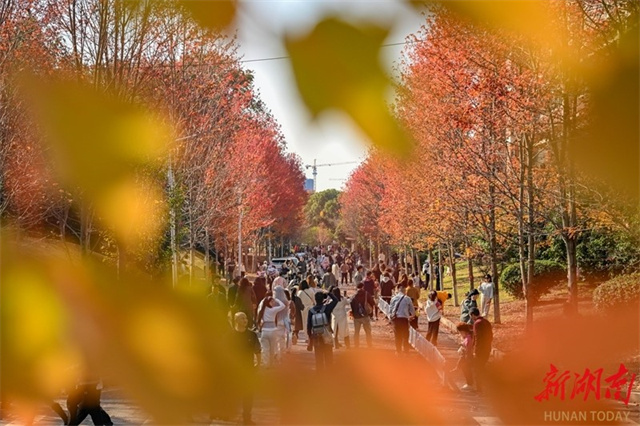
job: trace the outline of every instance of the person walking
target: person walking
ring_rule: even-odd
[[[320,290],[316,288],[311,288],[307,282],[308,281],[303,280],[300,285],[300,290],[298,294],[300,299],[304,306],[302,313],[302,317],[303,325],[302,329],[306,332],[307,324],[307,318],[309,309],[314,306],[315,302],[315,293]],[[308,335],[306,340],[309,341]]]
[[[307,349],[314,351],[316,364],[316,372],[321,372],[333,364],[333,338],[330,327],[330,319],[333,311],[338,303],[338,299],[332,293],[333,288],[330,288],[329,293],[321,292],[315,293],[315,305],[309,310],[307,318],[307,333],[310,338]],[[318,327],[322,327],[323,332],[318,332]],[[329,303],[325,303],[327,298],[331,299]]]
[[[405,287],[399,286],[397,288],[397,293],[391,300],[390,309],[391,317],[394,327],[396,354],[401,354],[403,350],[407,353],[410,349],[409,342],[409,322],[415,315],[415,310],[410,298],[406,295],[406,291]]]
[[[354,346],[358,349],[360,340],[360,328],[364,329],[367,344],[368,348],[372,347],[371,321],[370,314],[373,310],[375,303],[372,295],[365,291],[363,282],[357,285],[357,291],[351,300],[350,304],[354,322]]]
[[[336,284],[340,281],[341,275],[340,268],[337,262],[334,262],[331,267],[331,272],[334,276]],[[325,287],[325,289],[328,289],[328,287]]]
[[[247,278],[241,278],[236,294],[235,300],[232,308],[233,312],[243,312],[248,316],[249,324],[254,325],[255,312],[258,304],[256,295],[250,282]]]
[[[332,292],[335,297],[339,300],[332,314],[332,328],[334,332],[335,348],[338,349],[342,346],[339,342],[343,341],[348,350],[350,347],[349,328],[347,318],[347,312],[350,307],[350,301],[346,296],[346,290],[344,296],[340,293],[340,289],[336,287]]]
[[[313,289],[314,293],[317,291],[317,284],[314,276],[310,274],[309,273],[306,280],[308,284],[308,287]],[[320,277],[320,275],[317,276]]]
[[[382,299],[389,304],[393,295],[394,286],[389,273],[384,273],[381,278],[380,289],[380,294]]]
[[[462,388],[462,390],[468,390],[472,389],[474,383],[473,376],[473,337],[471,325],[463,322],[459,322],[456,328],[462,339],[462,343],[458,350],[460,356],[455,368],[451,370],[451,373],[460,370],[464,375],[466,383]]]
[[[492,280],[491,274],[486,274],[482,283],[478,286],[478,290],[482,296],[481,301],[481,313],[483,317],[488,317],[490,308],[491,302],[493,298],[494,290],[494,286]]]
[[[345,263],[347,264],[348,272],[348,283],[353,282],[354,269],[354,265],[353,254],[347,258],[347,259]]]
[[[341,284],[347,285],[349,281],[348,282],[349,267],[347,263],[343,262],[340,268],[341,276],[341,280],[340,284],[343,285]]]
[[[365,279],[363,282],[364,287],[364,291],[370,294],[376,301],[376,291],[377,289],[376,282],[374,279],[374,275],[370,270],[366,275]],[[377,320],[378,313],[378,309],[377,304],[374,303],[373,308],[371,312],[371,317],[374,321]]]
[[[428,289],[431,284],[431,270],[430,265],[428,259],[423,265],[423,267],[422,272],[425,277],[424,286],[425,290],[427,287]]]
[[[276,321],[277,335],[278,349],[277,353],[279,357],[289,348],[291,343],[290,338],[291,325],[289,317],[290,305],[290,298],[287,297],[285,289],[280,286],[275,286],[273,291],[274,297],[285,305],[286,308],[276,314]]]
[[[397,285],[405,288],[406,289],[407,289],[409,281],[409,279],[406,273],[402,273],[400,276],[399,280]]]
[[[275,287],[281,286],[279,287],[284,287],[287,285],[287,281],[285,277],[286,273],[284,270],[284,265],[283,268],[280,272],[278,276],[273,280],[272,287],[272,292]]]
[[[356,272],[353,277],[353,282],[356,286],[360,283],[364,281],[364,268],[362,265],[358,265],[356,269]]]
[[[336,280],[335,274],[329,271],[328,271],[323,275],[322,280],[322,288],[324,289],[328,289],[338,284],[338,280]]]
[[[259,310],[257,321],[258,330],[261,332],[260,341],[262,348],[262,360],[267,368],[273,366],[276,360],[278,353],[278,346],[280,333],[276,323],[277,314],[285,309],[285,304],[279,300],[273,297],[272,293],[267,293]]]
[[[439,331],[439,327],[443,309],[441,301],[437,297],[437,291],[431,291],[428,296],[425,309],[428,322],[428,327],[426,337],[427,341],[431,342],[435,346],[437,346],[437,340]]]
[[[302,301],[298,295],[299,291],[297,287],[293,287],[291,295],[291,300],[295,308],[295,315],[293,319],[293,323],[292,342],[293,345],[297,344],[299,331],[304,330],[304,323],[302,317],[305,307]]]
[[[255,279],[253,284],[253,288],[256,298],[256,303],[259,304],[264,298],[268,290],[267,287],[266,272],[262,271],[259,271]]]
[[[410,297],[415,310],[416,314],[413,318],[410,323],[411,327],[417,330],[418,328],[418,321],[419,305],[420,291],[419,286],[415,284],[415,282],[411,279],[409,279],[408,284],[407,292],[407,296]]]
[[[76,426],[83,422],[86,417],[90,416],[93,423],[97,426],[113,426],[111,418],[101,406],[101,401],[102,381],[98,378],[90,378],[77,384],[74,391],[69,393],[67,400],[67,408],[69,412],[68,425]]]
[[[222,313],[226,315],[227,311],[228,311],[226,291],[222,285],[216,283],[212,285],[211,291],[207,296],[207,303],[216,311]]]
[[[470,324],[472,323],[471,318],[469,313],[472,308],[477,308],[477,302],[476,302],[479,292],[476,288],[465,294],[466,298],[461,305],[461,313],[460,322]]]
[[[492,342],[493,338],[492,327],[491,323],[486,319],[480,315],[478,308],[471,308],[470,315],[473,322],[473,334],[474,338],[473,351],[473,367],[477,391],[482,391],[482,386],[485,367],[491,353]]]
[[[232,335],[232,341],[235,346],[236,352],[239,356],[239,361],[241,369],[240,379],[243,383],[241,385],[242,411],[243,425],[252,425],[256,424],[252,421],[252,413],[254,394],[254,389],[256,378],[256,371],[261,362],[261,346],[256,333],[248,328],[249,321],[246,315],[242,312],[237,312],[234,317],[234,331]]]

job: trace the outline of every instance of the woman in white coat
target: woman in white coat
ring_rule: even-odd
[[[272,294],[268,293],[261,303],[257,320],[257,324],[260,331],[260,341],[262,349],[262,358],[263,364],[267,367],[273,366],[279,354],[279,345],[280,331],[277,326],[277,318],[278,313],[284,310],[286,306],[279,300],[274,298]]]
[[[302,330],[306,333],[307,327],[307,320],[308,312],[315,304],[315,294],[318,290],[315,288],[311,288],[306,280],[303,280],[300,284],[300,291],[298,292],[298,296],[301,300],[304,306],[304,311],[303,309],[302,316],[303,326]],[[306,340],[308,341],[308,336],[306,336]]]
[[[336,286],[332,291],[338,300],[338,303],[332,313],[332,328],[334,332],[335,348],[337,349],[341,347],[340,341],[343,340],[347,349],[350,349],[349,328],[347,318],[347,314],[350,309],[350,299],[340,294],[340,289]]]

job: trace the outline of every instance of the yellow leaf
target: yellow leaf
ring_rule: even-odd
[[[337,109],[347,113],[363,131],[373,144],[396,154],[407,155],[412,147],[409,137],[401,128],[390,112],[384,97],[391,85],[380,64],[379,58],[380,48],[387,35],[387,30],[376,26],[354,26],[336,18],[327,18],[317,24],[311,33],[301,38],[287,37],[286,43],[300,95],[314,117],[327,110]]]
[[[233,20],[235,16],[237,6],[236,1],[222,0],[184,0],[180,2],[191,15],[200,25],[211,29],[218,30],[228,26]]]
[[[32,96],[30,98],[44,130],[46,140],[51,144],[51,152],[54,157],[54,166],[66,185],[70,188],[79,187],[92,198],[110,190],[111,185],[134,173],[141,166],[147,166],[162,158],[169,144],[171,129],[153,115],[140,108],[79,85],[62,83],[44,85],[34,80],[27,80],[27,89]]]

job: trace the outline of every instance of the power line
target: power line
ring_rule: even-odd
[[[243,63],[260,62],[278,60],[288,59],[291,57],[287,56],[279,56],[277,57],[273,57],[261,58],[241,60],[238,62]],[[381,47],[390,47],[416,43],[414,42],[416,41],[407,41],[403,42],[391,43],[381,45]]]

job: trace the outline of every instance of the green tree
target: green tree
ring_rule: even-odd
[[[311,227],[322,226],[329,230],[331,235],[335,235],[340,216],[340,204],[338,200],[341,191],[334,189],[329,189],[324,191],[314,193],[309,198],[304,210],[306,222]]]

